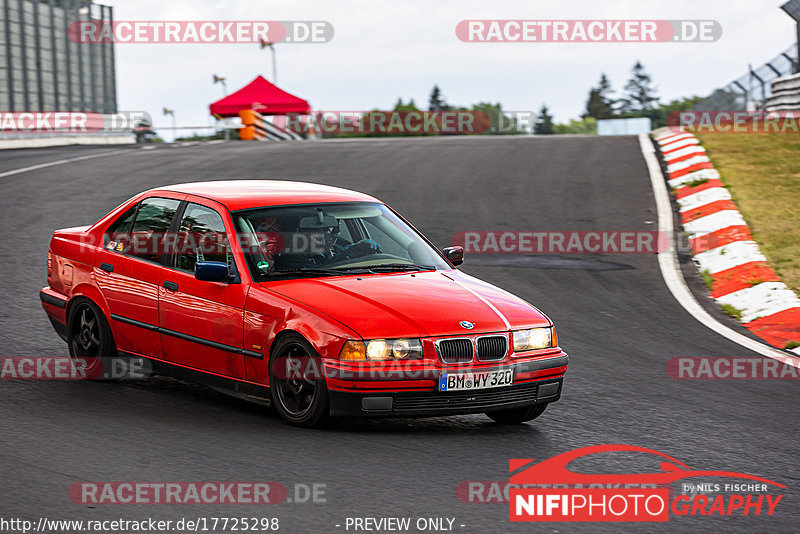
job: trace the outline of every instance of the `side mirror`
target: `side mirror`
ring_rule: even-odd
[[[200,281],[217,282],[227,281],[229,274],[227,264],[222,262],[206,261],[200,261],[195,264],[195,278]]]
[[[444,248],[443,252],[448,260],[455,266],[462,264],[464,260],[464,248],[460,246],[454,246],[452,247]]]

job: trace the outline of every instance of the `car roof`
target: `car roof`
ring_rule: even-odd
[[[341,188],[306,182],[270,180],[231,180],[184,183],[165,186],[152,189],[147,192],[168,191],[193,195],[218,201],[232,211],[267,206],[333,202],[381,202],[369,195]]]

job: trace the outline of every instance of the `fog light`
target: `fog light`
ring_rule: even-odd
[[[556,382],[544,384],[539,386],[538,391],[537,397],[540,398],[549,397],[553,396],[557,394],[559,390],[559,384],[560,383]]]
[[[362,409],[366,411],[387,411],[392,409],[393,405],[393,397],[366,397],[362,399]]]

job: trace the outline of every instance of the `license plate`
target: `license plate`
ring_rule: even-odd
[[[514,371],[512,367],[507,369],[483,371],[476,371],[457,373],[444,373],[440,375],[439,387],[439,391],[463,391],[493,388],[511,386],[514,382]]]

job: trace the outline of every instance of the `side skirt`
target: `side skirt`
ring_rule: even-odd
[[[165,361],[119,350],[119,353],[131,358],[141,358],[149,361],[152,367],[153,374],[172,377],[205,386],[220,393],[238,398],[246,401],[268,406],[272,404],[271,396],[269,387],[235,379],[216,375],[170,363]]]

